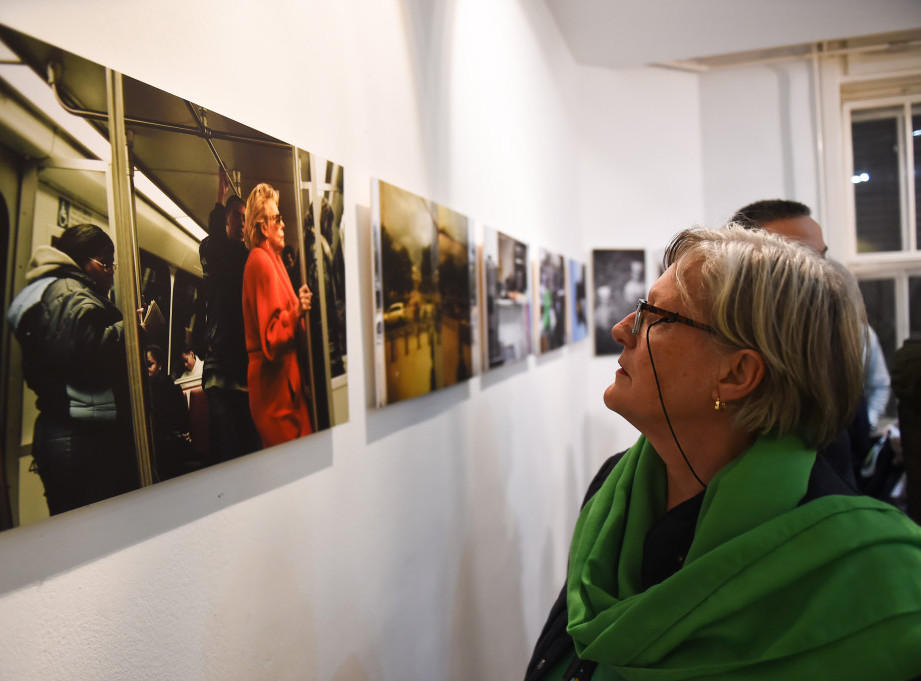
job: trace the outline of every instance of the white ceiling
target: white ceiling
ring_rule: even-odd
[[[583,64],[615,68],[634,67],[868,35],[921,28],[921,0],[545,0],[576,60]]]

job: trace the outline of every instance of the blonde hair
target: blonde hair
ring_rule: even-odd
[[[824,258],[809,249],[761,230],[748,230],[732,222],[722,230],[688,229],[675,236],[666,250],[665,266],[674,265],[684,300],[705,315],[719,342],[730,348],[751,348],[762,356],[765,369],[763,380],[753,392],[738,402],[733,414],[737,424],[751,432],[798,435],[811,447],[821,447],[831,442],[851,421],[864,383],[865,309],[854,277],[840,264]]]
[[[248,249],[261,244],[266,238],[258,226],[265,222],[265,203],[268,199],[278,203],[279,197],[279,192],[267,183],[259,183],[251,192],[246,202],[244,228],[244,236]]]

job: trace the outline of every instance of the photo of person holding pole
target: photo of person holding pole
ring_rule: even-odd
[[[252,191],[247,199],[245,213],[245,236],[251,250],[244,270],[242,299],[245,337],[248,356],[248,380],[250,411],[265,448],[313,433],[307,397],[308,382],[302,378],[297,357],[298,343],[306,337],[305,315],[311,308],[312,294],[307,285],[301,285],[295,294],[281,256],[285,246],[283,217],[278,210],[279,193],[270,184],[260,183]]]

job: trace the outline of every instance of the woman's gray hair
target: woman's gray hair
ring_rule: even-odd
[[[747,230],[732,222],[721,230],[693,229],[681,232],[670,242],[665,255],[665,266],[675,265],[679,287],[687,303],[707,317],[703,320],[714,328],[717,340],[730,348],[748,348],[757,351],[764,360],[765,374],[757,389],[734,405],[733,415],[738,425],[758,434],[796,434],[810,446],[819,448],[831,442],[851,421],[863,387],[866,320],[863,302],[854,277],[840,264],[824,258],[810,249],[761,230]]]

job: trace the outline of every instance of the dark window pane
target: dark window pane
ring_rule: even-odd
[[[878,337],[886,362],[887,368],[891,368],[893,356],[896,349],[895,298],[895,279],[880,279],[878,280],[860,280],[859,285],[866,307],[868,320]],[[895,417],[895,397],[891,395],[885,414],[889,416]]]
[[[898,159],[898,112],[894,111],[883,117],[866,118],[867,114],[862,112],[859,120],[856,113],[852,125],[853,155],[854,161],[855,207],[857,231],[857,252],[899,251],[903,248],[900,224],[899,168]]]
[[[161,333],[148,332],[143,340],[147,344],[160,346],[166,358],[168,343],[167,331],[170,323],[170,297],[171,287],[168,264],[164,260],[145,251],[140,251],[140,278],[141,300],[143,306],[146,310],[150,304],[155,301],[163,316],[166,326]]]

